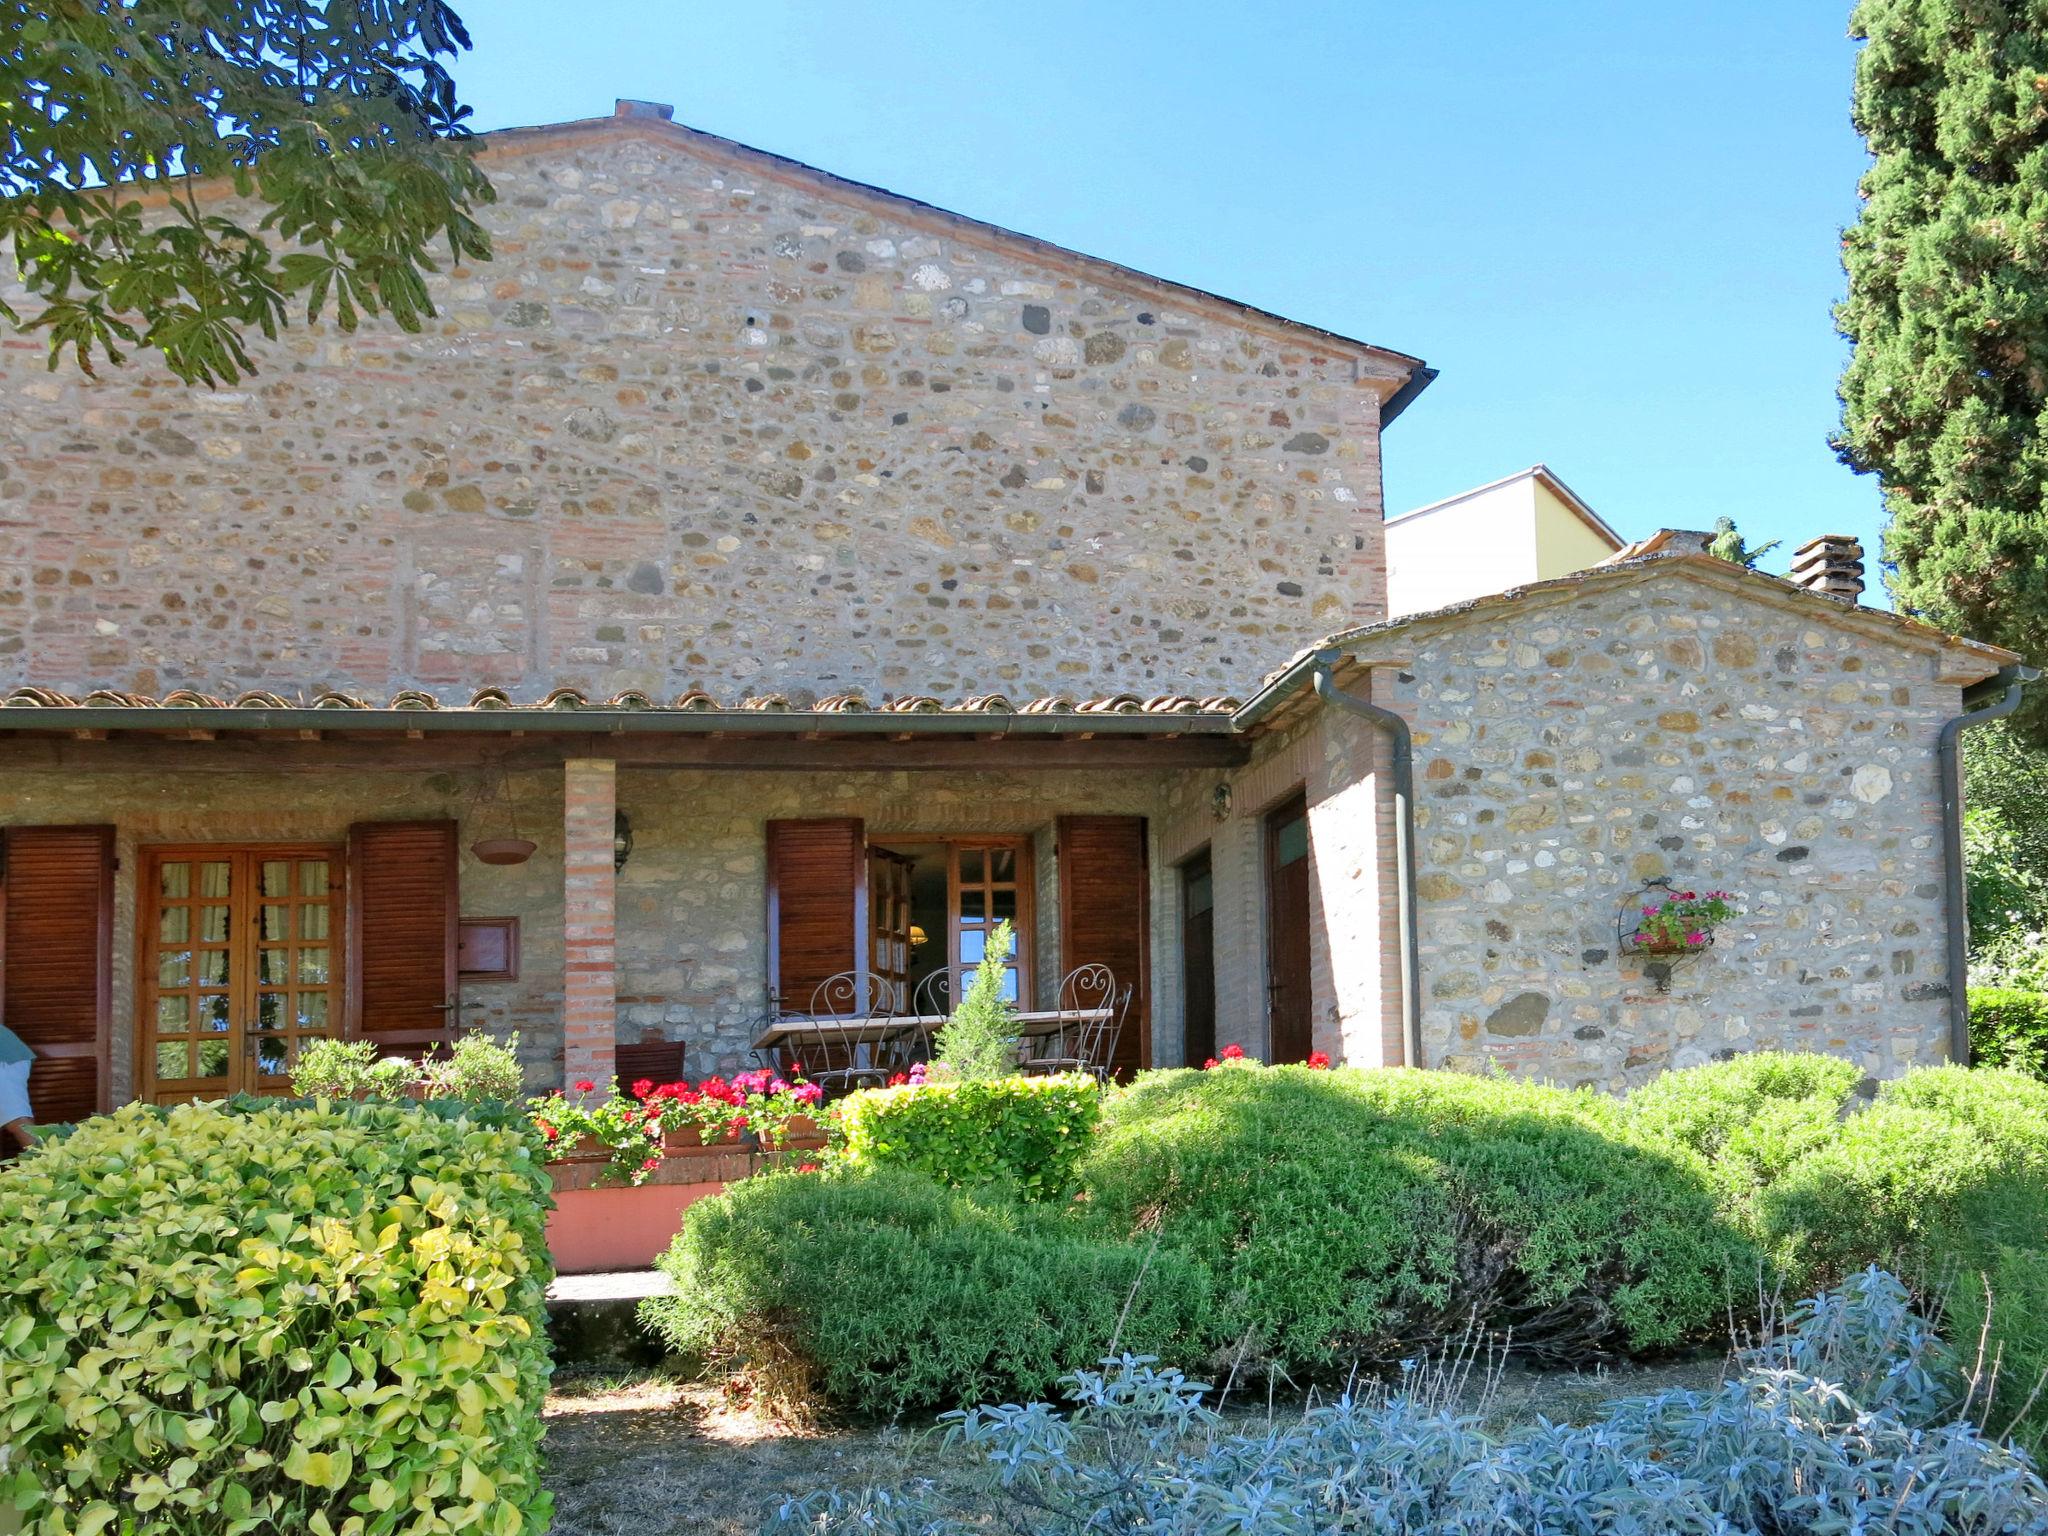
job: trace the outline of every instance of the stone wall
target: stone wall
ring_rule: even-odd
[[[1602,583],[1402,631],[1406,669],[1377,674],[1414,729],[1418,783],[1418,869],[1427,1064],[1475,1069],[1489,1064],[1570,1084],[1622,1087],[1663,1070],[1755,1048],[1813,1049],[1848,1055],[1877,1077],[1946,1055],[1943,865],[1936,744],[1940,724],[1960,710],[1960,688],[1938,681],[1934,655],[1858,630],[1807,598],[1771,604],[1668,575],[1631,584]],[[1635,891],[1659,875],[1683,889],[1724,888],[1741,894],[1748,916],[1722,930],[1710,952],[1677,965],[1668,994],[1616,945]]]
[[[1012,238],[665,129],[511,134],[487,147],[496,259],[434,282],[440,317],[414,337],[374,321],[352,336],[315,324],[256,348],[260,374],[234,389],[187,389],[142,359],[88,382],[69,365],[49,374],[40,335],[0,343],[0,684],[133,691],[424,687],[450,700],[492,684],[532,697],[559,683],[591,691],[836,693],[1240,692],[1307,637],[1384,611],[1377,402],[1399,365]]]

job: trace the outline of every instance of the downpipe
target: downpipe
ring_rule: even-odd
[[[1395,800],[1397,919],[1400,935],[1400,984],[1403,1014],[1404,1063],[1416,1068],[1424,1067],[1421,1018],[1419,943],[1417,919],[1412,741],[1408,723],[1398,714],[1337,686],[1333,670],[1343,653],[1331,649],[1315,656],[1313,675],[1314,692],[1327,704],[1369,721],[1389,738]]]
[[[2013,714],[2020,702],[2024,685],[2041,675],[2036,668],[2016,664],[2002,667],[1997,674],[1964,694],[1964,702],[1997,694],[1991,702],[1945,721],[1938,736],[1938,745],[1944,849],[1944,879],[1948,918],[1946,936],[1950,1060],[1967,1066],[1971,1059],[1968,999],[1968,921],[1962,814],[1964,804],[1959,741],[1964,730]]]

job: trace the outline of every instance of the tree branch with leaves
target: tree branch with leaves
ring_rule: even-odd
[[[0,327],[47,334],[53,370],[68,356],[86,373],[149,349],[186,383],[233,383],[255,370],[246,344],[252,331],[274,339],[297,312],[318,321],[331,303],[336,324],[351,332],[365,315],[384,315],[409,332],[435,313],[426,282],[441,243],[452,261],[489,259],[490,240],[471,212],[494,196],[470,149],[467,116],[443,59],[470,46],[461,18],[440,0],[29,0],[0,16],[0,241],[12,252],[21,292],[0,297]]]

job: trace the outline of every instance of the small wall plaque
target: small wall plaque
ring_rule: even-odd
[[[518,917],[465,917],[460,919],[458,933],[458,970],[462,980],[480,982],[517,980],[519,972],[519,921]]]

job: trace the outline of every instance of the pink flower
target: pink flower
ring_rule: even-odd
[[[789,1092],[790,1085],[784,1080],[778,1078],[771,1081],[767,1088],[770,1095],[779,1095]]]
[[[796,1102],[809,1105],[819,1103],[823,1096],[823,1090],[819,1085],[812,1083],[802,1083],[795,1088],[792,1095]]]
[[[1694,930],[1686,934],[1685,941],[1688,945],[1699,945],[1704,944],[1706,936],[1702,931]]]

